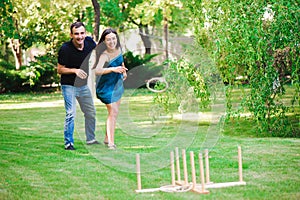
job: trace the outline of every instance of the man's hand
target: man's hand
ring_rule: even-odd
[[[86,79],[87,77],[87,73],[81,69],[72,68],[68,68],[63,65],[62,65],[58,63],[57,70],[59,74],[74,74],[75,72],[76,76],[77,76],[82,79]]]
[[[78,77],[82,79],[86,79],[87,77],[87,73],[85,72],[81,69],[77,69],[76,68],[75,73]]]

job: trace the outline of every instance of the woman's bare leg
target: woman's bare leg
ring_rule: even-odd
[[[106,125],[106,132],[105,143],[106,141],[110,144],[108,145],[114,145],[114,136],[116,124],[116,122],[119,110],[120,100],[117,102],[115,102],[110,104],[106,104],[106,106],[108,111],[108,115]]]

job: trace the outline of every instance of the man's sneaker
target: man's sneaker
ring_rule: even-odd
[[[68,145],[70,146],[65,147],[65,150],[75,150],[74,146],[72,145]]]
[[[94,140],[87,141],[87,145],[100,144],[97,140],[93,139]]]

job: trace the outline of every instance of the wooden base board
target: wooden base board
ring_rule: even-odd
[[[205,189],[221,188],[228,187],[232,187],[237,186],[246,185],[246,182],[227,182],[223,183],[215,183],[205,184]],[[202,187],[201,184],[197,184],[196,188],[200,188]]]
[[[197,193],[198,194],[207,194],[211,193],[207,190],[204,190],[195,188],[190,191]]]
[[[197,185],[191,189],[191,191],[196,193],[199,194],[209,194],[209,191],[204,189],[203,191],[202,188],[200,189],[197,188]],[[175,181],[176,184],[182,186],[191,185],[192,183],[185,184],[187,183],[184,181]]]
[[[143,193],[152,192],[156,192],[160,191],[160,188],[147,188],[149,189],[145,189],[135,190],[136,193]]]
[[[201,184],[197,184],[196,187],[191,189],[191,191],[192,191],[199,194],[209,194],[209,191],[207,190],[206,189],[222,188],[229,187],[239,186],[246,185],[246,182],[242,181],[244,182],[233,182],[217,183],[213,183],[205,184],[205,189],[203,190],[202,191],[202,186]],[[140,193],[155,192],[161,191],[161,188],[149,188],[147,189],[135,190],[136,193]],[[176,184],[182,186],[187,185],[184,181],[176,181]]]

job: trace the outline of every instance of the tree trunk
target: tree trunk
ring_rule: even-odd
[[[15,59],[15,62],[16,70],[19,70],[20,68],[21,65],[22,67],[22,55],[21,51],[22,53],[20,46],[19,39],[11,39],[10,41],[10,45],[12,49],[13,54]]]
[[[164,32],[165,46],[165,52],[166,60],[170,59],[169,58],[168,45],[168,22],[167,17],[164,17]]]
[[[11,44],[9,42],[5,42],[4,48],[5,48],[4,54],[4,58],[8,63],[9,59],[9,53],[11,53],[9,46]]]
[[[94,15],[95,13],[94,18],[94,38],[98,43],[99,38],[99,34],[100,20],[100,6],[98,1],[96,0],[92,0],[92,2],[94,10]]]
[[[151,42],[149,36],[149,30],[148,26],[145,26],[139,25],[139,34],[145,47],[145,54],[151,54]]]
[[[10,39],[10,46],[12,49],[13,54],[15,59],[15,62],[16,70],[19,70],[22,65],[22,53],[20,45],[20,39]],[[15,20],[15,25],[18,35],[20,35],[19,32],[19,25],[17,20]]]

